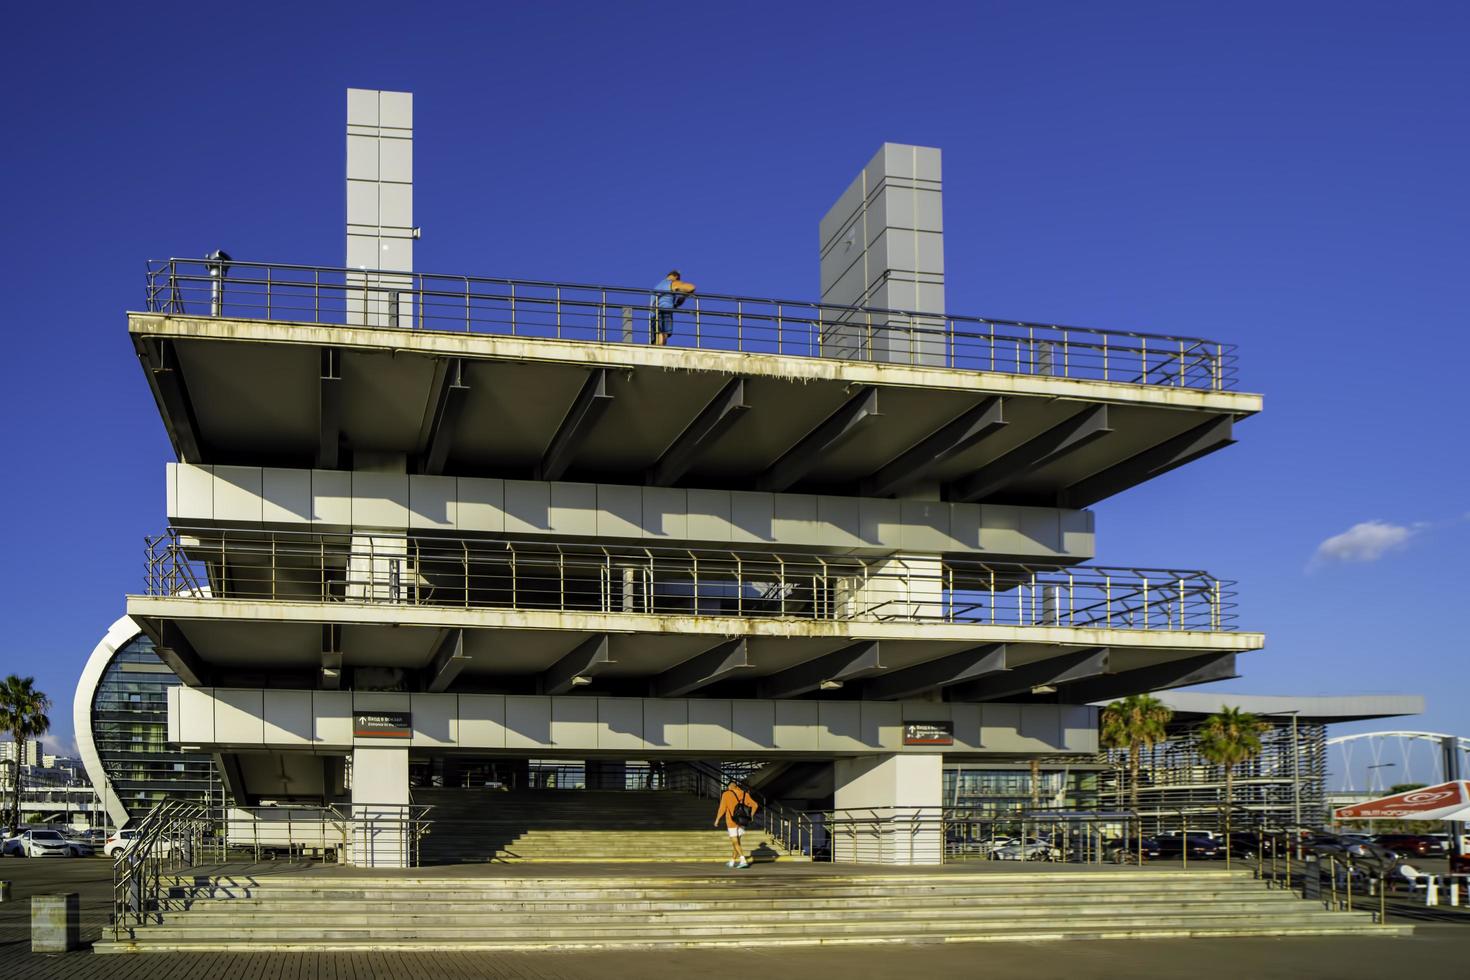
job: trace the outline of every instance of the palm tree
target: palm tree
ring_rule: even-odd
[[[1139,774],[1142,750],[1167,740],[1167,727],[1173,716],[1172,710],[1149,694],[1135,694],[1109,704],[1101,712],[1101,741],[1105,748],[1127,749],[1129,759],[1131,796],[1131,807],[1136,816],[1139,809]],[[1142,836],[1142,821],[1138,820],[1138,834]]]
[[[24,760],[24,751],[27,740],[38,737],[49,730],[50,722],[46,714],[51,704],[49,698],[34,687],[34,678],[9,675],[0,685],[0,729],[10,733],[15,746],[15,766],[10,813],[12,826],[20,826],[21,767]]]
[[[1207,762],[1224,767],[1226,788],[1225,795],[1225,819],[1224,823],[1227,866],[1230,860],[1231,808],[1233,804],[1233,771],[1236,766],[1260,754],[1262,750],[1260,735],[1271,727],[1268,723],[1238,708],[1224,706],[1220,711],[1207,718],[1196,733],[1198,752]]]

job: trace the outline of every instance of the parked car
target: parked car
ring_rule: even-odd
[[[1061,850],[1048,842],[1032,837],[1024,840],[1016,839],[998,848],[991,853],[991,857],[996,860],[1031,861],[1056,861],[1061,859]]]
[[[1127,852],[1136,856],[1141,848],[1145,860],[1159,858],[1161,853],[1159,842],[1154,838],[1145,836],[1141,842],[1135,837],[1123,837],[1107,839],[1103,842],[1104,853],[1111,859],[1117,861],[1122,859],[1122,852]]]
[[[105,856],[112,858],[119,852],[132,845],[137,837],[137,830],[120,830],[106,840],[103,848]]]
[[[4,847],[5,854],[30,858],[45,857],[68,857],[73,855],[71,844],[58,831],[45,829],[27,830],[5,842]]]
[[[1161,859],[1180,859],[1187,853],[1188,858],[1199,859],[1224,858],[1224,848],[1222,843],[1209,837],[1191,834],[1187,837],[1183,836],[1159,835],[1158,842]]]
[[[93,857],[96,853],[96,849],[89,841],[84,838],[79,836],[65,838],[68,846],[73,857]]]
[[[1279,837],[1254,831],[1237,831],[1229,834],[1228,838],[1231,856],[1252,858],[1259,854],[1270,856],[1282,842]],[[1218,843],[1224,844],[1223,839]]]
[[[1385,833],[1377,836],[1373,841],[1378,845],[1406,856],[1431,857],[1443,857],[1447,850],[1444,845],[1430,836],[1404,833]]]

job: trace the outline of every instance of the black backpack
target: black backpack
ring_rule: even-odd
[[[752,813],[747,803],[749,799],[748,793],[743,790],[741,792],[745,802],[737,802],[731,812],[731,818],[738,827],[745,827],[749,825],[753,817]]]

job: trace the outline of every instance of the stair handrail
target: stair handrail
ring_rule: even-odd
[[[136,836],[116,852],[113,863],[113,898],[112,929],[114,940],[119,940],[125,931],[130,937],[135,929],[160,916],[161,885],[163,865],[167,863],[173,867],[192,864],[210,817],[210,809],[207,804],[167,799],[155,805],[136,827]]]
[[[705,798],[719,799],[726,786],[733,782],[758,804],[752,823],[774,838],[788,851],[810,855],[815,844],[816,824],[811,815],[766,798],[751,787],[747,781],[700,760],[680,760],[680,764],[696,775],[695,794]]]

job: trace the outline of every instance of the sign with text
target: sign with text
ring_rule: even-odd
[[[354,714],[353,736],[363,738],[411,738],[412,732],[410,712],[383,712],[360,712]]]
[[[952,745],[954,741],[954,729],[952,721],[909,721],[904,723],[904,745]]]

